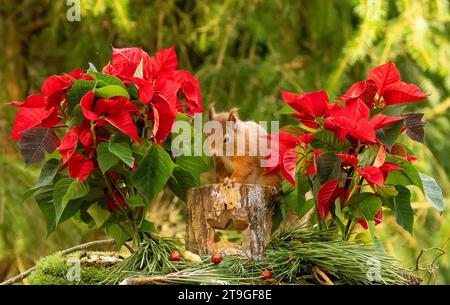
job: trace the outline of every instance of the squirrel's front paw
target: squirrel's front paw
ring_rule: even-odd
[[[222,184],[228,187],[231,187],[234,182],[235,182],[235,178],[227,177],[222,181]]]

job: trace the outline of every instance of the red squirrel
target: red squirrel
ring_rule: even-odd
[[[228,183],[232,182],[248,184],[256,184],[268,186],[279,187],[281,179],[280,173],[268,173],[265,168],[261,166],[261,160],[267,158],[270,141],[260,141],[267,134],[263,127],[255,122],[239,120],[237,108],[233,108],[227,112],[216,113],[213,103],[209,108],[209,119],[220,123],[222,127],[222,134],[218,139],[222,139],[222,143],[215,143],[221,140],[210,143],[209,147],[214,157],[216,179],[218,183]],[[246,144],[239,146],[239,143]]]

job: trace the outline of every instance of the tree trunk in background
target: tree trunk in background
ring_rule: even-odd
[[[22,45],[20,40],[21,34],[16,31],[17,27],[12,19],[10,17],[2,22],[3,52],[2,60],[5,68],[3,77],[5,90],[4,94],[4,98],[9,99],[19,100],[23,99],[26,94],[25,90],[26,86],[26,79],[23,55],[22,49]]]
[[[212,184],[190,189],[187,194],[187,248],[191,251],[201,254],[208,254],[214,251],[219,251],[229,254],[239,254],[256,259],[260,259],[264,256],[265,246],[270,236],[272,224],[272,215],[277,198],[277,192],[275,188],[258,185],[242,184],[233,183],[232,185],[218,184]],[[232,229],[241,231],[242,239],[241,243],[229,242],[220,240],[219,230],[225,230]]]
[[[2,101],[22,101],[26,94],[26,89],[27,79],[25,71],[25,67],[23,55],[22,44],[20,39],[21,33],[17,32],[17,26],[14,22],[13,18],[9,18],[4,18],[0,23],[1,29],[0,31],[2,39],[0,53],[0,65],[4,67],[2,75],[0,75],[3,85],[3,89],[0,95],[1,100],[0,107],[1,114],[0,119],[0,153],[6,153],[11,152],[11,146],[8,142],[9,133],[12,127],[11,122],[16,111],[15,107],[11,107]]]

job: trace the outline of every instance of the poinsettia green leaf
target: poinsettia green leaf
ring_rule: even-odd
[[[325,153],[320,155],[316,158],[317,170],[317,175],[321,184],[322,184],[332,179],[340,177],[341,171],[341,165],[342,159],[331,153]]]
[[[300,127],[299,126],[290,124],[291,125],[286,125],[281,128],[280,131],[283,131],[288,133],[294,136],[299,136],[304,133],[304,130]]]
[[[385,182],[386,184],[390,184],[394,185],[398,184],[403,185],[413,185],[417,186],[420,190],[424,191],[423,183],[417,170],[412,163],[400,157],[389,155],[387,155],[385,161],[386,162],[395,164],[402,168],[401,170],[395,171],[390,172]]]
[[[111,171],[112,171],[123,176],[127,178],[131,178],[134,173],[133,169],[125,168],[121,163],[117,164],[112,167],[111,166]]]
[[[283,198],[287,206],[288,206],[293,209],[295,209],[297,205],[298,197],[298,193],[297,188],[290,184],[290,183],[283,179],[281,183],[281,186]]]
[[[290,115],[297,112],[295,109],[288,105],[283,105],[283,107],[277,111],[278,114],[283,115]]]
[[[386,253],[386,252],[382,243],[377,237],[376,234],[376,230],[375,228],[376,224],[374,220],[372,218],[371,220],[367,220],[367,224],[371,239],[372,239],[373,246],[375,250],[380,252],[381,253]]]
[[[302,123],[299,123],[298,126],[300,128],[305,132],[313,134],[315,134],[320,131],[329,131],[327,130],[320,130],[315,128],[309,127]],[[322,118],[318,118],[316,120],[318,121]]]
[[[298,172],[296,176],[296,186],[295,186],[299,199],[298,198],[299,205],[301,205],[305,203],[306,199],[305,195],[310,191],[310,187],[308,181],[308,176],[302,172]]]
[[[428,201],[434,208],[440,212],[443,212],[444,207],[443,200],[443,196],[442,191],[440,187],[435,180],[435,179],[425,174],[421,173],[419,173],[421,181],[422,181],[424,194]]]
[[[298,172],[296,178],[296,186],[297,196],[296,205],[294,206],[289,206],[295,211],[297,216],[300,218],[304,216],[314,205],[314,200],[306,200],[306,194],[310,191],[310,187],[307,180],[308,179],[306,174]]]
[[[190,188],[198,186],[193,175],[189,172],[185,170],[178,166],[174,167],[172,175],[168,181],[168,185],[170,189],[174,192],[177,197],[186,202],[186,193]]]
[[[136,194],[131,196],[126,200],[127,205],[132,207],[136,207],[145,206],[145,204],[144,200],[141,195]]]
[[[397,223],[407,231],[412,233],[414,218],[414,212],[411,206],[411,193],[408,188],[400,185],[395,187],[398,191],[398,195],[393,198],[394,206],[394,210],[396,218]]]
[[[276,205],[272,218],[272,224],[271,233],[273,233],[277,230],[288,212],[287,211],[288,209],[286,204],[279,204],[281,205]]]
[[[166,151],[160,145],[152,145],[147,153],[138,166],[133,176],[132,180],[133,184],[141,195],[145,198],[146,202],[149,203],[163,188],[172,174],[174,163]]]
[[[95,220],[93,218],[88,212],[89,207],[93,204],[92,201],[84,200],[83,202],[80,198],[79,200],[74,200],[70,202],[78,202],[79,206],[79,211],[72,217],[76,220],[85,224],[90,228],[95,228],[96,226]]]
[[[384,184],[393,186],[398,185],[403,185],[405,186],[410,185],[414,185],[410,178],[402,171],[400,170],[396,171],[393,171],[389,172]]]
[[[372,165],[378,153],[378,147],[377,145],[373,145],[368,147],[358,155],[358,161],[359,159],[358,165],[359,167],[364,168]]]
[[[108,143],[108,150],[117,157],[130,167],[134,166],[135,162],[130,145],[127,143],[115,143],[113,138],[112,137]]]
[[[181,112],[177,112],[176,117],[176,121],[179,121],[192,122],[193,118]]]
[[[130,96],[130,100],[131,99],[136,101],[139,100],[138,89],[134,83],[132,81],[127,89]]]
[[[377,108],[371,109],[371,115],[379,114],[383,114],[387,116],[400,116],[405,108],[406,108],[406,105],[389,105],[382,108]]]
[[[98,228],[102,227],[108,220],[110,218],[111,214],[107,209],[101,206],[97,203],[90,205],[87,211],[92,218],[94,219],[95,223]]]
[[[45,159],[46,160],[54,159],[61,160],[62,157],[60,152],[56,150],[51,153],[46,154]]]
[[[70,119],[67,123],[67,126],[71,128],[74,126],[81,126],[85,118],[83,114],[83,113],[82,109],[80,105],[75,105],[71,113]]]
[[[400,134],[401,131],[404,126],[404,121],[402,120],[395,123],[389,125],[383,128],[376,130],[376,135],[379,141],[384,145],[390,149],[391,149],[396,140]]]
[[[91,203],[104,200],[105,198],[105,194],[104,192],[106,185],[104,181],[103,176],[100,175],[100,173],[94,172],[93,177],[96,181],[89,184],[89,191],[87,195],[82,198],[84,200]]]
[[[176,164],[186,171],[190,173],[193,177],[195,179],[195,183],[196,185],[200,185],[200,175],[205,172],[209,171],[209,166],[206,162],[202,156],[180,156],[176,158]]]
[[[56,227],[55,220],[55,209],[53,203],[53,186],[44,186],[39,189],[37,194],[35,194],[34,198],[46,222],[47,228],[47,236],[54,231]]]
[[[109,150],[109,144],[106,142],[102,142],[97,145],[97,159],[100,169],[102,173],[106,173],[106,172],[120,161],[119,157],[118,157],[113,153]]]
[[[357,218],[368,221],[373,220],[375,216],[379,211],[381,209],[382,203],[381,199],[377,196],[372,193],[367,192],[363,192],[353,196],[349,200],[347,205],[352,214]]]
[[[80,208],[83,201],[83,198],[79,198],[81,199],[70,200],[65,208],[61,217],[59,220],[58,224],[60,224],[64,222],[78,214],[80,212]]]
[[[36,194],[40,192],[40,190],[47,186],[53,187],[53,182],[61,165],[59,159],[53,158],[48,158],[41,171],[37,181],[35,185],[26,191],[22,195],[22,200],[24,201],[28,199],[32,196],[36,196]]]
[[[306,200],[305,195],[310,189],[308,184],[302,179],[305,177],[297,177],[297,181],[296,186],[292,186],[287,180],[283,180],[281,184],[282,189],[283,203],[281,206],[282,210],[278,210],[277,221],[281,221],[287,215],[289,211],[293,211],[299,218],[303,217],[314,205],[314,199],[312,198]]]
[[[97,87],[103,87],[109,85],[117,85],[121,87],[126,88],[125,87],[122,81],[118,78],[112,75],[103,74],[98,72],[92,71],[88,71],[88,74],[92,77],[93,77],[97,82],[98,80]]]
[[[140,227],[140,231],[148,233],[156,233],[157,231],[155,226],[154,223],[153,223],[149,221],[144,219]]]
[[[40,175],[38,179],[34,188],[38,188],[47,185],[51,184],[57,173],[60,165],[60,161],[56,159],[51,159],[46,161],[46,162],[41,170]]]
[[[64,211],[66,208],[70,200],[77,199],[83,197],[88,194],[89,190],[88,184],[84,182],[80,183],[75,179],[64,178],[56,183],[53,192],[54,203],[55,215],[55,225],[57,226],[59,223]]]
[[[311,142],[311,146],[315,149],[323,150],[326,152],[341,152],[346,148],[350,146],[350,142],[347,140],[343,142],[332,132],[327,130],[323,130],[315,133],[313,140]]]
[[[395,209],[394,204],[392,200],[394,197],[398,195],[398,191],[394,185],[384,185],[383,187],[376,185],[374,185],[376,192],[382,199],[383,203],[384,203],[389,206],[390,209],[393,210]]]
[[[82,97],[89,91],[93,90],[95,86],[95,81],[91,80],[75,80],[69,91],[67,95],[67,105],[69,112],[70,113],[71,113],[75,106],[79,104]]]
[[[152,145],[152,142],[148,141],[150,140],[143,139],[142,140],[140,143],[134,142],[132,143],[131,148],[132,151],[134,155],[143,156],[141,157],[145,156],[149,149]]]
[[[106,98],[110,98],[118,96],[122,96],[128,98],[126,99],[130,99],[130,96],[128,92],[124,87],[117,85],[108,85],[103,87],[95,89],[95,96],[97,97]]]
[[[113,223],[108,225],[105,228],[106,233],[114,238],[118,247],[124,244],[130,237],[131,236],[118,225],[118,224]]]

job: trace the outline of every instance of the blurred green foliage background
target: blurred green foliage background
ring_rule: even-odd
[[[421,171],[436,177],[446,196],[446,211],[441,215],[432,210],[423,197],[416,192],[413,205],[417,214],[413,236],[397,226],[390,215],[377,230],[388,252],[396,256],[403,266],[414,269],[420,252],[424,250],[418,262],[419,273],[427,283],[450,283],[450,256],[446,253],[433,262],[442,251],[449,251],[450,225],[449,201],[450,143],[447,138],[450,130],[450,13],[448,0],[323,0],[311,1],[289,0],[226,0],[222,1],[192,0],[81,0],[81,21],[69,22],[65,14],[69,8],[65,0],[0,0],[0,281],[27,268],[40,256],[101,236],[102,232],[92,231],[74,222],[67,222],[46,239],[44,220],[34,202],[23,202],[21,194],[36,181],[36,168],[24,168],[16,144],[8,140],[16,110],[5,103],[14,100],[22,101],[28,94],[35,93],[48,75],[67,72],[79,67],[87,68],[90,61],[99,68],[107,63],[111,55],[111,47],[139,46],[151,53],[173,45],[177,51],[181,68],[191,70],[200,80],[205,105],[215,101],[218,108],[240,107],[242,118],[256,120],[279,119],[275,111],[282,105],[279,90],[312,91],[324,88],[332,98],[340,95],[354,82],[365,79],[369,69],[391,59],[400,70],[404,81],[414,83],[433,95],[424,102],[407,107],[424,112],[427,121],[426,146],[408,142],[419,159],[417,164]],[[184,226],[181,203],[164,193],[153,203],[152,219],[169,235],[183,234]]]

